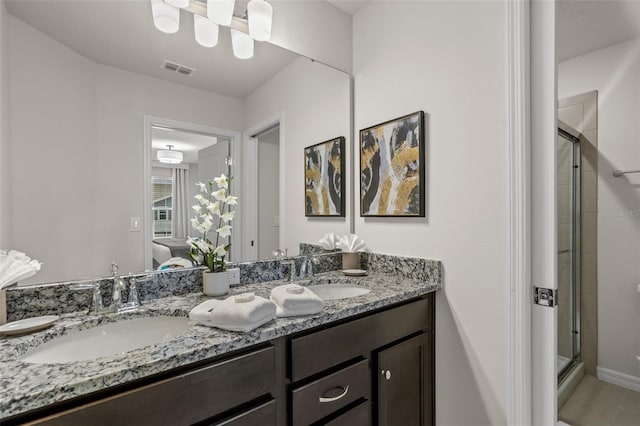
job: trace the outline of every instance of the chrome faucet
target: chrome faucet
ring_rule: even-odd
[[[302,262],[299,275],[299,279],[303,279],[308,278],[314,276],[313,265],[319,265],[319,260],[312,256],[304,256]]]
[[[137,289],[136,280],[129,273],[129,293],[126,304],[122,299],[123,293],[126,289],[126,284],[123,278],[117,275],[118,273],[118,266],[114,261],[111,266],[113,277],[113,292],[112,296],[113,304],[113,308],[117,313],[137,310],[141,305]]]

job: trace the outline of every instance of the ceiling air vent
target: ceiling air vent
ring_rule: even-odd
[[[170,71],[179,73],[188,76],[192,75],[196,70],[192,68],[173,62],[166,60],[164,60],[161,65],[162,68]]]

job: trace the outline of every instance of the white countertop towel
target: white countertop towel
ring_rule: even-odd
[[[307,288],[296,284],[288,284],[276,287],[271,290],[271,299],[277,307],[276,316],[281,317],[297,316],[314,314],[322,311],[324,304],[323,300]]]
[[[273,302],[252,293],[245,293],[240,295],[231,296],[222,301],[216,300],[209,300],[198,305],[190,312],[189,317],[198,324],[215,327],[232,331],[248,332],[272,320],[276,314],[276,306]]]

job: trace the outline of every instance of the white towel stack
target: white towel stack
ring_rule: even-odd
[[[209,300],[202,303],[191,310],[189,317],[195,322],[202,325],[214,327],[232,331],[248,332],[272,320],[276,315],[276,306],[273,302],[252,293],[245,293],[240,295],[231,296],[224,300]]]
[[[288,284],[273,288],[271,291],[271,300],[277,305],[276,315],[279,317],[284,317],[308,315],[314,314],[323,310],[324,302],[318,296],[307,288],[301,286],[296,284]]]

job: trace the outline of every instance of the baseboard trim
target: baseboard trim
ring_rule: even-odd
[[[636,391],[640,391],[640,377],[630,375],[601,367],[597,367],[597,373],[598,379],[610,383],[624,387],[628,389]]]

